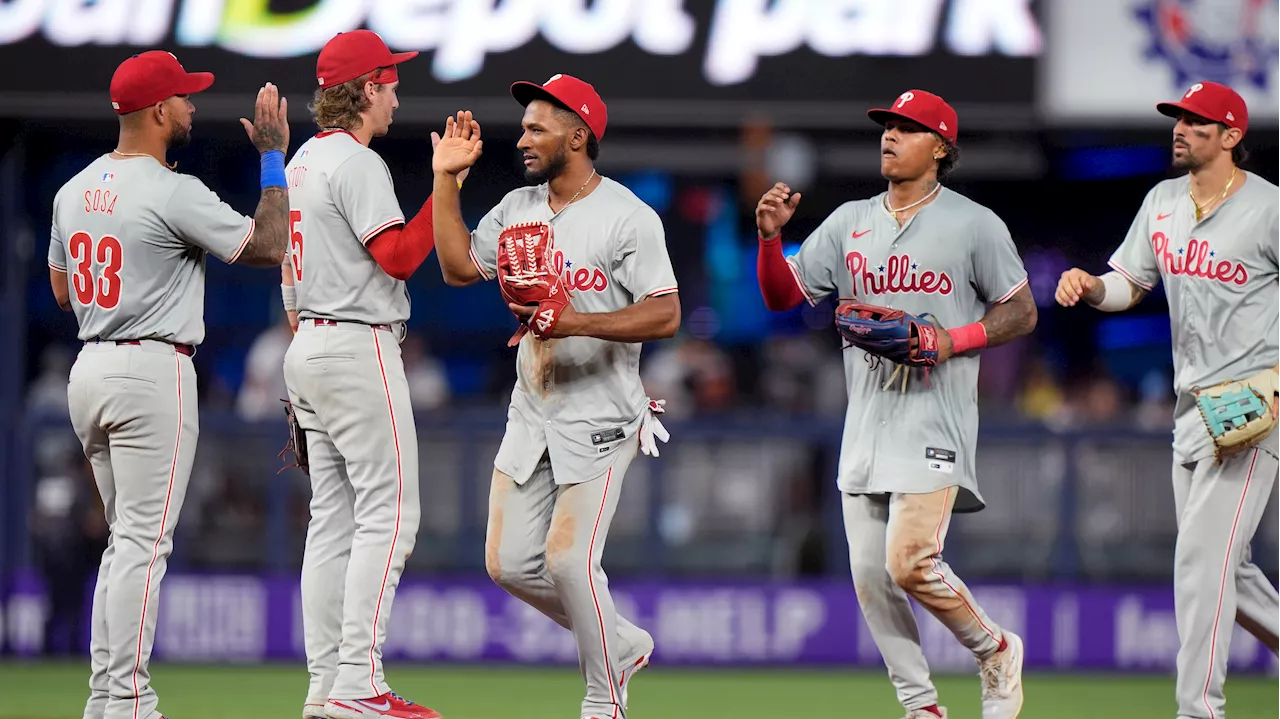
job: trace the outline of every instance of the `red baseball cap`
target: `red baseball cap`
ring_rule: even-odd
[[[1158,103],[1157,110],[1164,115],[1176,118],[1184,111],[1194,114],[1212,121],[1222,123],[1232,128],[1240,129],[1244,134],[1248,130],[1248,112],[1246,104],[1242,97],[1230,87],[1214,82],[1205,81],[1196,83],[1190,87],[1179,102]]]
[[[606,128],[608,115],[606,106],[592,85],[573,76],[562,74],[555,74],[542,85],[526,81],[514,82],[510,88],[511,95],[523,106],[527,106],[531,101],[549,97],[561,103],[577,114],[587,125],[598,141],[602,140]]]
[[[374,83],[387,84],[398,81],[398,74],[393,66],[418,56],[418,51],[392,53],[379,35],[369,30],[360,29],[337,34],[325,44],[318,57],[316,75],[319,87],[328,88],[350,81],[383,67],[390,68],[371,79]]]
[[[190,95],[207,89],[214,83],[214,74],[207,72],[187,73],[173,54],[163,50],[153,50],[131,56],[122,62],[114,72],[110,85],[110,96],[113,109],[120,115],[128,114],[156,104],[176,95]]]
[[[883,126],[889,119],[896,117],[914,121],[943,137],[947,141],[954,144],[958,136],[958,118],[955,110],[939,96],[923,90],[915,89],[901,94],[893,104],[891,109],[877,108],[869,110],[867,114],[875,122]]]

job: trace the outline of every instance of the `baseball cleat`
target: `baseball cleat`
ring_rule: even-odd
[[[1022,639],[1012,632],[1005,631],[1003,635],[1005,648],[985,660],[979,662],[982,687],[982,719],[1015,719],[1019,715],[1023,702],[1022,673],[1024,658],[1024,647]]]
[[[910,710],[903,719],[947,719],[947,709],[944,707],[938,707],[938,714],[926,709],[920,709]]]
[[[380,696],[368,699],[353,700],[349,699],[329,699],[324,708],[326,719],[442,719],[442,715],[435,711],[405,699],[391,691]]]
[[[328,719],[325,712],[325,708],[323,704],[305,704],[302,714],[303,719]]]
[[[652,636],[645,632],[640,655],[624,663],[620,675],[619,683],[620,703],[625,712],[628,707],[628,688],[630,680],[641,670],[647,667],[654,651],[654,642]]]

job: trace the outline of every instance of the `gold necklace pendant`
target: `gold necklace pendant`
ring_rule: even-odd
[[[1222,190],[1216,197],[1212,198],[1202,205],[1197,202],[1189,184],[1188,194],[1195,208],[1195,214],[1197,222],[1201,221],[1205,213],[1205,209],[1224,200],[1231,187],[1232,187],[1238,173],[1238,167],[1235,167],[1228,181]]]

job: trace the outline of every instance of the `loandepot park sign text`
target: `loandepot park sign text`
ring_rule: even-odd
[[[335,33],[365,27],[379,33],[393,49],[434,51],[432,71],[443,83],[470,79],[480,71],[488,54],[514,51],[538,37],[567,54],[603,53],[631,41],[644,52],[661,57],[690,53],[702,29],[681,0],[318,0],[305,10],[273,12],[265,0],[0,0],[0,45],[40,36],[53,45],[72,47],[85,45],[151,47],[163,45],[171,34],[179,47],[217,47],[246,56],[266,58],[292,57],[316,53]],[[1039,55],[1043,39],[1029,0],[717,0],[711,12],[702,67],[706,82],[724,87],[751,79],[760,59],[805,48],[824,56],[919,56],[942,50],[960,56],[1002,55],[1020,57]]]

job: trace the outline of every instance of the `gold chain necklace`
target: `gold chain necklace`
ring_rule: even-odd
[[[573,203],[586,188],[591,181],[596,176],[596,172],[594,169],[588,179],[562,208],[553,215],[552,220],[566,209],[569,205]]]
[[[1196,218],[1197,222],[1201,221],[1205,209],[1223,200],[1232,187],[1238,172],[1238,167],[1235,167],[1228,181],[1222,191],[1214,198],[1208,201],[1203,205],[1197,203],[1189,182],[1188,194],[1196,210]]]
[[[112,153],[124,157],[149,157],[155,160],[156,158],[148,153],[130,153],[121,151],[115,148]],[[157,159],[156,161],[172,171],[176,169],[177,162],[171,164],[165,163]]]
[[[942,186],[938,182],[932,190],[919,200],[915,202],[900,208],[892,208],[889,204],[889,197],[887,193],[884,197],[883,202],[884,207],[893,217],[895,221],[899,220],[899,215],[904,212],[922,204],[929,199],[939,191]]]

